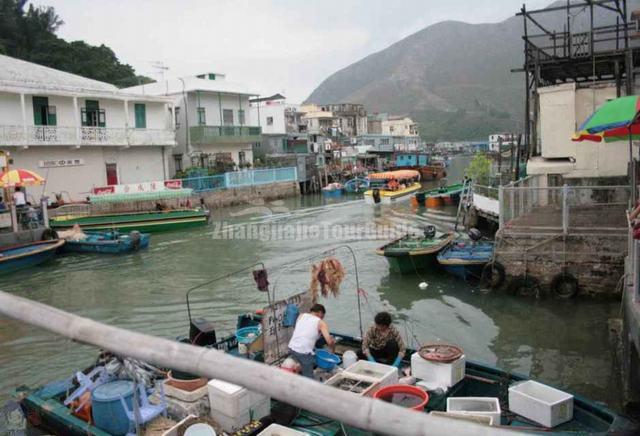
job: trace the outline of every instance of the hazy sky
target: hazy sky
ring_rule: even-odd
[[[501,21],[514,15],[524,0],[110,0],[92,1],[70,0],[34,0],[35,5],[52,5],[65,22],[57,35],[68,40],[83,40],[92,44],[105,44],[111,47],[122,62],[131,64],[137,72],[157,79],[161,77],[151,64],[158,61],[168,67],[167,78],[212,71],[226,74],[229,81],[246,83],[257,93],[264,95],[281,92],[292,102],[299,102],[306,98],[317,85],[332,73],[372,53],[376,52],[429,25],[445,20],[456,20],[474,23]],[[528,9],[546,7],[552,0],[526,0]]]

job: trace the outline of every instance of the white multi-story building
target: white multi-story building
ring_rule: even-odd
[[[517,146],[517,141],[518,135],[510,133],[497,133],[489,136],[489,151],[497,153],[505,149],[509,149],[513,146]]]
[[[406,116],[389,116],[381,121],[381,133],[386,135],[401,136],[407,136],[418,137],[418,126],[412,119]]]
[[[194,76],[174,79],[129,88],[125,91],[143,95],[167,96],[171,98],[176,107],[176,136],[178,145],[175,150],[170,168],[173,172],[183,170],[190,166],[217,167],[220,163],[231,164],[237,167],[250,166],[253,161],[253,146],[261,141],[261,128],[250,120],[249,113],[250,109],[249,98],[259,94],[249,91],[245,86],[227,81],[225,75],[216,73],[207,73]]]
[[[172,101],[168,98],[137,95],[121,91],[113,85],[5,56],[0,55],[0,148],[10,154],[11,167],[29,169],[46,178],[46,186],[37,189],[37,196],[44,194],[52,198],[54,193],[66,192],[74,199],[84,199],[94,187],[117,184],[161,180],[169,177],[168,160],[176,143],[172,112]],[[36,197],[36,191],[28,188],[28,193]]]

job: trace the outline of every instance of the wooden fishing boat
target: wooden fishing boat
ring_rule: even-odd
[[[370,189],[364,192],[365,203],[370,204],[389,204],[410,199],[411,195],[421,189],[420,178],[419,172],[414,170],[398,170],[371,174],[368,177],[370,183]]]
[[[368,190],[370,184],[369,180],[363,177],[355,177],[345,183],[344,188],[347,193],[359,193]]]
[[[145,233],[168,231],[183,229],[207,224],[209,217],[209,211],[201,208],[193,209],[180,209],[161,211],[133,212],[101,215],[60,215],[50,219],[50,227],[55,230],[69,229],[78,224],[85,230],[108,231],[116,230],[122,232],[138,231]]]
[[[0,274],[6,274],[43,263],[52,258],[56,255],[57,250],[65,244],[64,240],[55,239],[47,241],[41,241],[25,244],[16,245],[0,249]]]
[[[136,251],[149,247],[150,234],[146,234],[135,231],[125,234],[115,231],[109,232],[84,232],[85,238],[77,240],[67,240],[62,249],[65,252],[99,253],[102,254],[122,254]]]
[[[459,203],[461,195],[464,189],[464,184],[460,183],[450,185],[432,189],[425,191],[416,193],[412,200],[417,205],[429,207],[436,207],[446,205],[456,205]]]
[[[64,406],[63,401],[74,388],[71,379],[62,379],[33,389],[23,386],[16,389],[15,393],[24,414],[32,427],[57,435],[82,436],[89,434],[97,436],[109,436],[107,432],[75,415],[69,407]],[[501,410],[500,426],[533,434],[583,434],[598,435],[621,434],[637,434],[638,428],[636,423],[616,413],[601,403],[574,394],[573,405],[573,419],[553,428],[546,428],[508,410]],[[465,365],[465,374],[463,379],[446,391],[428,391],[429,399],[423,413],[446,412],[448,398],[459,397],[497,397],[501,405],[508,405],[508,389],[511,385],[529,380],[526,376],[503,370],[496,367],[467,359]],[[260,419],[249,434],[256,434],[270,424],[275,422],[301,432],[307,432],[312,428],[314,435],[331,436],[348,435],[372,435],[372,433],[352,427],[305,410],[298,410],[287,404],[272,399],[270,415]],[[344,334],[332,333],[337,341],[335,353],[341,356],[347,351],[358,351],[362,344],[360,339]],[[225,351],[233,355],[240,355],[237,337],[233,334],[208,347]],[[256,325],[261,322],[261,316],[257,314],[239,316],[238,326]],[[408,349],[401,365],[402,369],[409,367],[414,350]],[[89,372],[93,366],[83,372]]]
[[[409,169],[419,171],[423,181],[436,180],[446,177],[445,166],[443,162],[439,162],[433,161],[430,154],[422,152],[399,152],[394,154],[394,169]]]
[[[437,264],[436,259],[438,253],[454,240],[454,233],[444,233],[437,236],[434,229],[428,228],[423,235],[415,235],[407,234],[382,246],[376,250],[376,254],[386,257],[392,272],[397,272],[403,274],[414,273],[418,270],[424,269]]]
[[[337,183],[331,183],[326,186],[322,188],[322,192],[323,196],[328,197],[338,197],[342,196],[344,188],[344,186],[340,183],[335,182]]]
[[[463,279],[480,279],[483,267],[493,258],[494,245],[492,241],[466,241],[460,240],[454,242],[442,250],[437,256],[438,263],[443,266],[446,271]]]

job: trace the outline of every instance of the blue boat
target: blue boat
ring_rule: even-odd
[[[326,186],[322,188],[322,194],[326,197],[338,197],[342,196],[344,188],[342,184],[338,183],[331,183]]]
[[[347,193],[360,193],[365,191],[369,189],[370,183],[368,179],[364,177],[355,177],[345,183],[344,188]]]
[[[54,257],[58,249],[65,244],[65,240],[55,239],[56,240],[40,241],[26,244],[16,245],[0,249],[0,274],[6,274],[43,263]]]
[[[148,247],[150,238],[149,234],[146,234],[135,231],[126,234],[115,231],[109,232],[84,232],[86,238],[79,240],[67,240],[63,248],[63,252],[77,252],[90,253],[113,254],[122,254],[136,251]]]
[[[481,241],[455,240],[447,247],[440,252],[437,257],[438,262],[443,266],[445,270],[465,280],[470,279],[480,279],[483,268],[492,259],[494,248],[493,242],[487,241]]]

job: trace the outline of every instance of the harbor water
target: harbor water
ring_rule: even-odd
[[[373,251],[386,241],[356,231],[371,223],[381,226],[408,226],[418,230],[431,223],[443,232],[453,229],[456,208],[436,210],[415,209],[407,202],[389,206],[368,206],[356,197],[326,200],[317,195],[213,211],[211,225],[183,232],[153,234],[150,249],[126,256],[70,255],[59,257],[48,264],[2,278],[2,290],[86,317],[120,327],[164,337],[186,334],[189,328],[184,292],[194,286],[263,260],[278,299],[309,289],[311,256],[347,244],[356,254],[364,328],[371,324],[376,311],[388,310],[410,346],[440,340],[460,345],[469,359],[486,362],[603,402],[619,411],[618,375],[608,337],[607,319],[618,316],[619,302],[584,299],[569,301],[527,299],[510,295],[479,292],[479,288],[439,271],[400,276],[390,273],[385,259]],[[69,376],[94,361],[97,350],[0,316],[0,405],[10,400],[12,389],[22,384],[33,386]],[[250,270],[201,288],[193,294],[193,312],[214,322],[219,335],[234,332],[236,315],[266,306],[266,294],[257,291]],[[347,249],[337,249],[335,254],[347,270],[339,298],[323,300],[328,310],[326,320],[332,330],[359,336],[360,330],[354,264]],[[468,160],[460,158],[448,168],[450,182],[458,181]],[[423,291],[417,285],[424,281],[428,286]],[[301,235],[296,229],[313,229]]]

